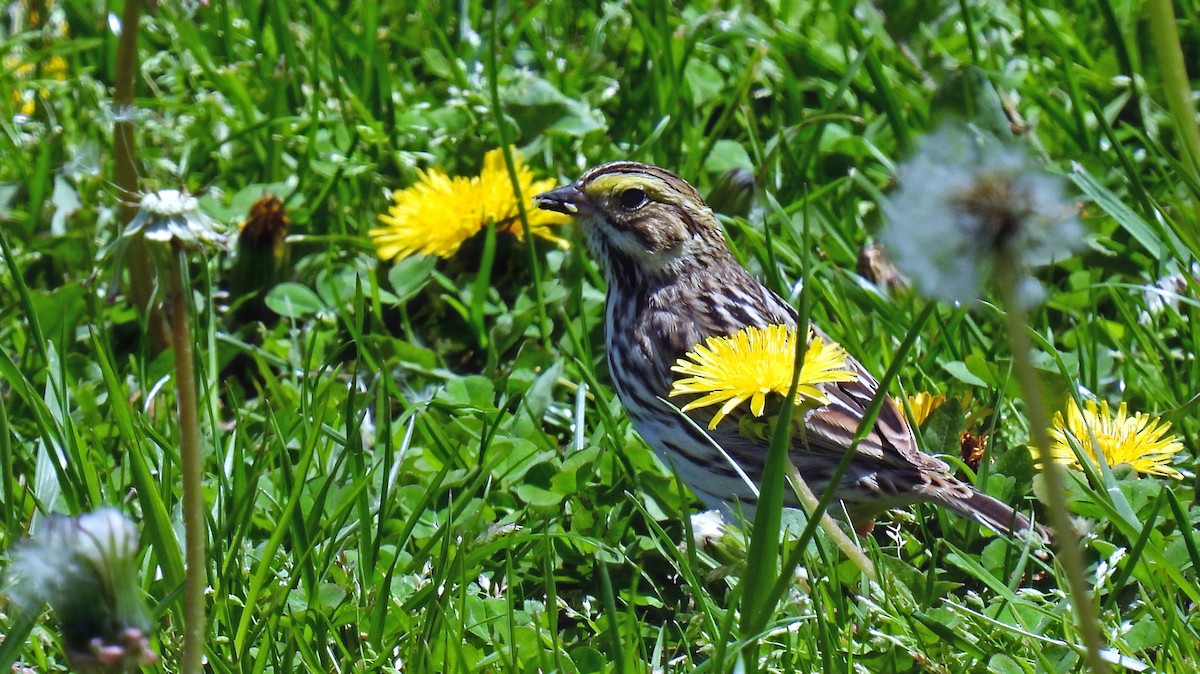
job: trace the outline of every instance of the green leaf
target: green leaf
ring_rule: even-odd
[[[296,283],[290,282],[278,285],[270,290],[264,300],[267,307],[281,316],[292,319],[298,319],[313,315],[326,309],[325,305],[314,291],[306,286]]]
[[[410,256],[394,264],[387,274],[388,280],[395,294],[397,304],[403,304],[419,293],[428,284],[432,272],[437,263],[437,258],[433,256]]]
[[[965,419],[960,402],[956,399],[948,399],[934,410],[921,426],[921,437],[924,442],[923,450],[927,453],[957,455],[961,452],[962,433],[965,429]]]
[[[1165,241],[1171,241],[1175,250],[1183,250],[1183,246],[1177,241],[1171,233],[1152,226],[1103,185],[1093,177],[1080,164],[1075,164],[1070,176],[1074,183],[1104,211],[1115,219],[1146,251],[1151,258],[1160,259],[1172,253]]]
[[[600,651],[594,648],[584,646],[578,647],[570,651],[570,660],[574,665],[579,674],[597,674],[609,671],[608,660]]]
[[[39,291],[31,292],[31,304],[46,338],[56,342],[62,337],[72,341],[74,329],[81,319],[86,308],[83,287],[76,283],[69,283],[48,291]]]
[[[18,186],[13,183],[0,183],[0,217],[8,217],[11,205],[18,193]]]
[[[513,116],[524,136],[530,136],[550,130],[577,137],[605,127],[603,118],[585,104],[566,96],[548,81],[535,77],[529,80],[525,86],[508,90],[504,99],[505,110]]]
[[[437,395],[438,401],[460,408],[471,408],[486,412],[496,412],[494,401],[495,392],[491,380],[482,376],[474,375],[451,379]]]
[[[950,120],[959,120],[972,123],[1000,139],[1012,139],[1012,132],[1001,98],[984,70],[976,65],[968,65],[949,75],[943,83],[934,91],[930,106],[930,128],[934,128]]]
[[[542,372],[526,392],[522,402],[529,415],[536,420],[541,420],[549,406],[553,403],[555,390],[563,372],[563,361],[555,361],[551,366]]]
[[[707,103],[720,94],[729,84],[728,79],[714,66],[706,61],[699,59],[691,59],[684,69],[684,78],[692,92],[691,101],[692,105],[699,106]]]
[[[556,507],[562,502],[565,495],[530,484],[520,484],[515,490],[518,497],[524,502],[532,506],[537,507],[551,508]]]
[[[454,76],[452,67],[441,51],[433,48],[426,48],[421,50],[421,60],[425,68],[439,79],[444,80],[452,80]]]
[[[74,187],[62,176],[55,176],[54,187],[51,197],[51,202],[54,208],[54,212],[51,218],[51,235],[60,236],[67,232],[67,219],[80,208],[82,204]]]
[[[1123,636],[1126,646],[1134,652],[1158,648],[1162,643],[1162,633],[1160,629],[1152,619],[1144,619],[1134,624]]]
[[[988,672],[995,674],[1027,674],[1026,670],[1019,665],[1014,659],[1007,655],[1003,654],[997,654],[988,660]]]
[[[358,287],[368,288],[372,285],[365,269],[348,266],[323,271],[318,277],[315,283],[315,289],[324,307],[340,307],[347,309],[352,306]]]
[[[497,477],[503,487],[508,488],[525,479],[529,470],[535,466],[546,462],[554,457],[554,452],[539,452],[536,444],[523,438],[513,437],[497,437],[488,447],[489,455],[499,457],[492,469],[493,474]]]
[[[987,388],[988,383],[973,373],[963,361],[952,361],[940,363],[941,367],[949,374],[956,379],[962,382],[975,386]]]
[[[705,161],[705,169],[717,173],[724,173],[736,168],[744,169],[753,172],[754,166],[753,162],[741,143],[732,140],[724,139],[716,142]]]

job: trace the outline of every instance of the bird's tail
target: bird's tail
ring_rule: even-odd
[[[947,508],[958,514],[1011,538],[1022,538],[1031,534],[1040,538],[1041,543],[1048,544],[1051,540],[1051,531],[1042,525],[1034,523],[1027,517],[1001,501],[977,490],[965,483],[955,480],[953,484],[929,485],[928,489],[919,489],[924,499]]]

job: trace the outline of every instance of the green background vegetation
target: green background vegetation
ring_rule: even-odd
[[[135,109],[113,108],[119,7],[79,0],[57,0],[67,36],[26,24],[2,36],[0,50],[36,67],[0,69],[0,219],[5,247],[0,276],[0,546],[21,538],[39,513],[119,505],[143,525],[145,591],[152,602],[163,669],[174,672],[181,635],[179,438],[170,355],[156,350],[105,249],[116,238],[124,196],[113,185],[113,120],[132,120],[141,185],[148,190],[188,188],[215,219],[233,226],[265,192],[283,197],[291,217],[290,263],[253,322],[230,309],[248,300],[229,289],[230,254],[198,255],[191,269],[209,533],[208,667],[215,672],[360,671],[726,671],[738,657],[738,583],[758,568],[737,531],[703,552],[688,546],[687,517],[698,506],[632,431],[609,382],[602,344],[603,280],[578,241],[568,250],[480,235],[452,259],[379,263],[367,239],[394,188],[412,185],[421,166],[474,175],[487,149],[514,143],[538,175],[574,180],[586,166],[625,157],[672,168],[706,193],[732,168],[752,171],[758,186],[754,211],[723,222],[740,259],[786,297],[800,277],[814,298],[813,319],[879,375],[928,302],[911,293],[879,294],[855,273],[856,256],[881,219],[874,191],[891,189],[895,167],[936,122],[935,90],[967,64],[991,80],[1021,141],[1072,184],[1091,235],[1084,253],[1040,273],[1050,296],[1031,316],[1041,374],[1056,408],[1081,391],[1163,416],[1184,441],[1186,480],[1071,477],[1072,510],[1088,523],[1085,552],[1108,647],[1160,671],[1184,671],[1200,659],[1196,481],[1196,281],[1185,274],[1178,309],[1148,314],[1142,288],[1171,272],[1192,270],[1200,186],[1181,156],[1141,2],[856,2],[344,3],[303,0],[162,4],[141,19]],[[820,533],[803,550],[806,580],[789,589],[757,637],[771,671],[1074,671],[1081,663],[1059,568],[961,520],[924,505],[892,514],[863,543],[882,576],[868,584]],[[979,473],[955,465],[989,493],[1021,503],[1033,493],[1033,471],[1001,311],[986,301],[971,309],[936,306],[891,392],[934,390],[961,401],[991,444]],[[25,642],[4,644],[4,653],[51,672],[63,659],[46,621]],[[921,433],[927,448],[957,462],[963,419],[952,406]],[[1200,23],[1191,2],[1177,5],[1185,63],[1200,64]],[[33,89],[38,105],[27,117],[8,93]],[[67,60],[66,80],[40,71],[51,55]]]

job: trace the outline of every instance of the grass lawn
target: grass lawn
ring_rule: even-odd
[[[912,287],[867,281],[864,258],[922,140],[947,120],[965,119],[1027,153],[1034,171],[1057,176],[1086,234],[1074,254],[1029,271],[1045,291],[1024,318],[1047,415],[1093,400],[1159,419],[1184,447],[1148,474],[1135,437],[1119,441],[1132,465],[1074,464],[1064,470],[1065,498],[1078,528],[1089,602],[1112,671],[1192,672],[1200,658],[1200,545],[1196,442],[1200,376],[1200,137],[1195,90],[1200,79],[1200,16],[1192,2],[1169,2],[836,1],[331,3],[321,0],[159,2],[155,8],[72,0],[15,0],[0,31],[0,541],[13,591],[12,552],[54,512],[78,514],[109,505],[126,512],[141,534],[134,566],[160,671],[184,671],[186,528],[204,549],[204,653],[208,672],[997,672],[1087,672],[1082,634],[1062,562],[926,504],[887,513],[860,545],[874,578],[798,511],[783,512],[784,537],[748,525],[701,531],[700,503],[635,433],[614,391],[604,352],[604,277],[574,226],[539,223],[525,193],[529,237],[517,217],[458,234],[441,231],[491,198],[447,197],[423,212],[429,238],[416,254],[383,260],[372,238],[397,191],[443,175],[511,191],[508,160],[529,167],[522,186],[566,184],[597,163],[626,158],[670,168],[710,198],[737,257],[764,283],[798,304],[902,400],[921,392],[946,398],[919,427],[920,442],[964,479],[1046,522],[1046,486],[1030,454],[1031,416],[1001,292],[984,283],[978,301],[950,304]],[[0,665],[61,672],[68,662],[56,616],[0,603]],[[189,223],[207,219],[228,234],[228,245],[181,248],[122,236],[131,218],[152,236],[144,193],[195,195]]]

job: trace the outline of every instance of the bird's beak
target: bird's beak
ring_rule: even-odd
[[[572,183],[541,194],[534,197],[534,205],[541,209],[569,215],[575,215],[579,213],[581,204],[585,201],[586,195],[578,188],[576,184]]]

